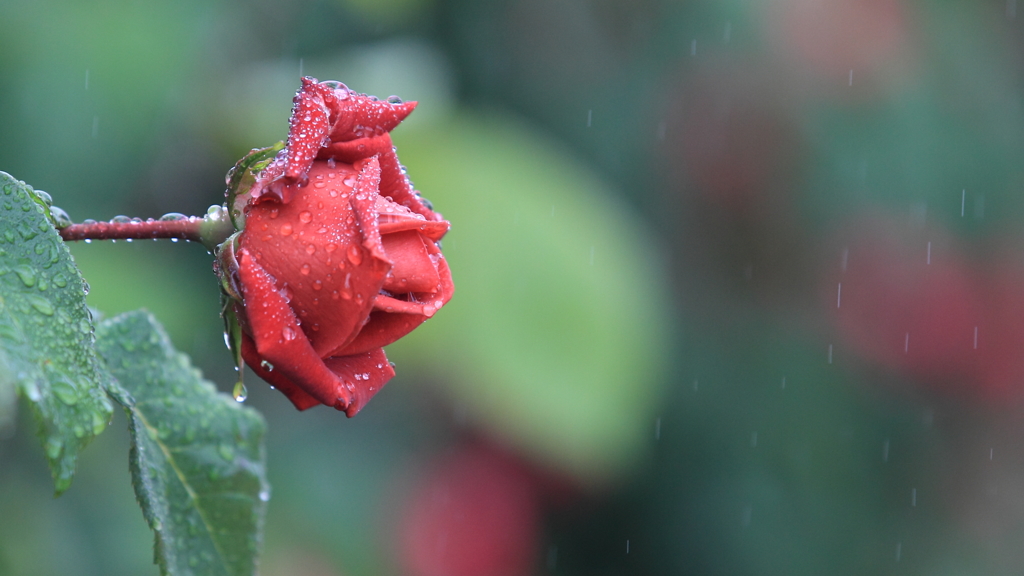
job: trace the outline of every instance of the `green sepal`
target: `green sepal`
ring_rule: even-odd
[[[221,293],[221,313],[225,326],[225,338],[238,372],[239,384],[242,380],[243,368],[243,361],[241,356],[242,330],[235,309],[235,304],[244,302],[238,278],[238,263],[236,257],[241,232],[236,232],[216,248],[216,254],[215,269],[220,283]]]
[[[240,160],[236,164],[227,174],[226,204],[232,224],[236,230],[244,229],[244,215],[243,211],[249,191],[254,183],[257,175],[270,164],[279,152],[285,148],[285,141],[279,141],[274,146],[263,148],[254,148]]]

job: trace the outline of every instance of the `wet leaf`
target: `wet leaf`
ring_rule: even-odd
[[[257,411],[239,405],[229,395],[221,394],[190,363],[187,356],[175,351],[161,325],[147,312],[137,310],[99,323],[97,348],[119,383],[112,390],[112,395],[123,405],[128,416],[131,438],[130,465],[135,491],[146,519],[155,534],[155,560],[164,575],[239,575],[255,573],[269,488],[265,475],[264,421]]]
[[[45,201],[26,184],[0,171],[0,333],[0,424],[10,405],[10,388],[13,384],[30,405],[38,423],[38,430],[58,495],[70,486],[79,452],[96,435],[105,429],[112,413],[112,406],[102,388],[109,380],[95,354],[93,328],[85,300],[85,284],[66,247],[51,223]]]

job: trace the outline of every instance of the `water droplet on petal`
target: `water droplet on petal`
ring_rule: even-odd
[[[298,216],[300,222],[305,223],[309,223],[312,219],[312,214],[308,211],[301,211]]]
[[[280,234],[283,236],[288,236],[292,234],[293,229],[291,225],[286,223],[287,224],[283,224],[280,228]]]
[[[261,368],[262,368],[267,371],[270,372],[274,370],[274,366],[269,362],[265,360],[262,360],[260,364]]]
[[[296,334],[294,329],[289,326],[282,329],[282,336],[285,341],[290,341],[296,339]]]
[[[349,300],[352,298],[351,279],[351,274],[346,274],[343,286],[340,294],[345,300]]]
[[[360,250],[357,246],[353,245],[349,247],[347,255],[348,260],[354,265],[357,266],[361,264],[362,260],[362,254]]]
[[[301,267],[300,272],[304,275],[309,275],[311,269],[309,264],[305,264]]]

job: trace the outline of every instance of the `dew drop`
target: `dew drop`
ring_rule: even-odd
[[[296,334],[294,329],[290,326],[286,326],[286,327],[282,329],[282,336],[285,341],[291,341],[296,338]]]
[[[63,441],[56,437],[49,437],[44,444],[44,449],[47,457],[53,460],[59,457],[63,449]]]
[[[266,360],[262,360],[260,364],[261,368],[269,372],[273,371],[275,366]]]
[[[309,264],[305,264],[301,267],[300,272],[304,275],[309,275],[311,269]]]
[[[308,211],[301,211],[298,216],[300,222],[305,223],[309,223],[312,219],[312,214]]]
[[[340,295],[346,300],[350,300],[352,297],[352,291],[350,282],[351,280],[351,274],[346,274],[343,286]]]
[[[233,393],[233,397],[235,401],[241,403],[246,401],[247,397],[247,389],[242,381],[238,381],[234,386]]]
[[[362,263],[362,254],[358,247],[353,245],[348,248],[347,258],[353,265],[358,266]]]
[[[305,249],[306,253],[310,255],[314,254],[316,250],[316,249],[315,245],[311,244],[308,244]]]
[[[25,297],[36,311],[47,316],[52,316],[54,313],[54,309],[51,303],[44,297],[34,294],[27,294]]]
[[[70,406],[77,404],[80,396],[78,388],[72,383],[62,379],[58,379],[51,382],[51,393],[57,397],[63,404]]]
[[[287,236],[291,235],[293,230],[291,225],[286,223],[287,224],[283,224],[280,228],[280,234],[283,236]]]
[[[321,290],[322,288],[322,282],[319,280],[317,280],[313,282],[312,286],[314,290]]]
[[[31,287],[35,285],[36,281],[36,276],[34,271],[26,265],[19,265],[13,269],[26,287]]]
[[[52,205],[49,210],[51,215],[55,222],[57,228],[61,229],[72,225],[72,222],[67,212],[60,208]]]
[[[333,252],[337,249],[337,245],[333,243],[330,243],[325,246],[325,250],[329,253]]]

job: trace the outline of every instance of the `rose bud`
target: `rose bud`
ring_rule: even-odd
[[[225,318],[235,351],[259,376],[284,393],[300,411],[322,403],[354,416],[395,373],[382,348],[410,332],[450,300],[454,289],[450,271],[437,243],[451,226],[422,202],[403,174],[400,188],[382,190],[382,153],[349,162],[318,156],[300,178],[287,177],[288,149],[282,150],[272,162],[268,157],[280,147],[247,155],[229,176],[229,203],[236,226],[243,229],[218,248],[218,268],[225,296]],[[288,145],[296,135],[295,111]],[[373,99],[366,106],[388,105]],[[367,97],[348,92],[353,101]],[[396,181],[394,175],[383,174],[386,181]]]

